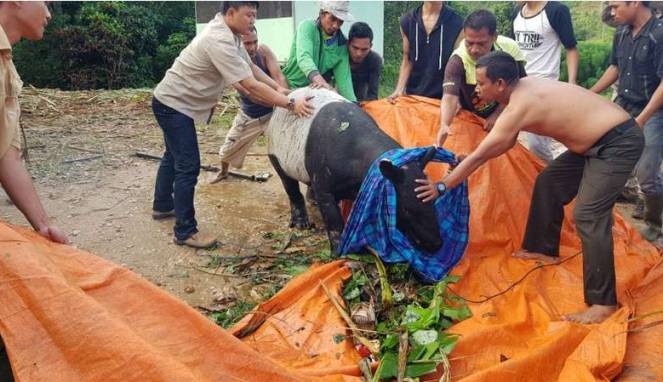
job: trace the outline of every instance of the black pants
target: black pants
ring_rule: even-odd
[[[197,232],[197,222],[195,218],[194,199],[195,188],[200,170],[200,157],[194,121],[189,117],[163,104],[153,97],[152,106],[155,117],[164,134],[165,150],[157,173],[154,196],[153,210],[163,212],[175,209],[176,221],[173,232],[178,240],[185,240]]]
[[[4,343],[0,336],[0,382],[13,382],[14,380],[13,374]]]
[[[535,183],[523,245],[523,249],[552,256],[559,256],[559,244],[564,212],[563,207],[577,197],[574,215],[577,231],[582,243],[584,284],[584,295],[586,304],[613,305],[617,303],[616,294],[612,230],[613,222],[612,209],[630,174],[639,159],[643,149],[644,141],[642,130],[632,118],[612,129],[600,139],[585,153],[579,154],[568,151],[562,154],[548,165],[538,176]]]

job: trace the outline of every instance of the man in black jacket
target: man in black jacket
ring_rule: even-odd
[[[397,85],[395,91],[388,98],[393,103],[399,95],[416,95],[440,99],[442,95],[442,85],[446,64],[454,49],[462,39],[463,19],[451,8],[442,2],[434,1],[425,1],[422,5],[401,17],[400,21],[401,33],[403,41],[403,56]]]

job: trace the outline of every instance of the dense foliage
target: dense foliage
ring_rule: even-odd
[[[59,2],[53,6],[51,23],[47,27],[44,39],[38,42],[23,41],[15,47],[14,54],[16,65],[24,81],[39,87],[56,87],[66,89],[84,89],[138,87],[152,86],[159,81],[174,59],[195,34],[194,7],[192,2]]]

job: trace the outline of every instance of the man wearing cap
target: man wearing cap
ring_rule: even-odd
[[[352,102],[357,102],[353,88],[347,45],[347,41],[340,29],[345,21],[352,21],[353,17],[349,12],[349,1],[321,1],[319,16],[316,20],[303,20],[297,28],[291,48],[289,59],[283,71],[290,88],[297,88],[309,85],[331,89],[335,87],[340,95]]]

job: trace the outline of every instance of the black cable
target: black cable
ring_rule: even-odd
[[[480,300],[475,300],[464,297],[452,289],[451,286],[447,286],[451,292],[452,292],[458,297],[467,302],[474,303],[483,303],[488,301],[494,298],[504,294],[511,290],[520,283],[530,274],[536,270],[546,267],[553,266],[558,266],[576,257],[582,253],[582,250],[573,255],[566,258],[562,260],[558,263],[554,263],[544,264],[546,263],[539,264],[529,270],[518,280],[505,289],[493,295],[487,296]]]

